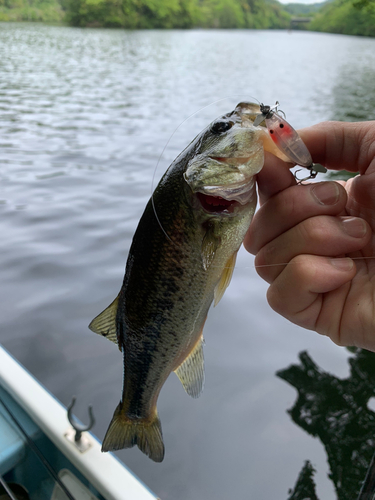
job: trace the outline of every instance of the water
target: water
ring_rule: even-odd
[[[298,128],[329,119],[374,119],[375,39],[313,33],[270,31],[132,31],[73,28],[1,23],[0,28],[0,226],[1,230],[0,305],[1,343],[65,404],[77,395],[76,415],[86,422],[88,404],[93,404],[97,420],[95,433],[102,439],[121,394],[122,360],[116,346],[89,331],[87,325],[119,292],[132,235],[151,191],[152,178],[160,154],[175,128],[189,115],[221,98],[185,122],[170,141],[155,174],[155,183],[167,165],[193,137],[215,117],[231,109],[239,100],[254,97],[270,105],[278,99],[290,122]],[[306,349],[318,365],[340,377],[348,376],[347,352],[314,333],[295,327],[269,309],[265,297],[267,286],[256,274],[251,256],[241,250],[233,280],[220,305],[210,312],[205,329],[206,386],[200,400],[189,399],[173,374],[164,386],[158,404],[166,446],[166,458],[162,464],[154,464],[136,449],[118,452],[119,457],[164,500],[225,499],[231,498],[264,500],[286,498],[306,458],[316,467],[317,496],[327,500],[335,499],[323,446],[294,424],[286,412],[295,401],[296,391],[274,374],[297,360],[299,351]]]

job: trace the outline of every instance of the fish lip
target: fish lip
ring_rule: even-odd
[[[197,191],[205,195],[209,196],[218,197],[228,201],[236,202],[241,205],[245,205],[250,202],[253,196],[254,186],[254,176],[251,176],[248,180],[223,186],[217,185],[209,186],[205,186]]]
[[[244,165],[250,161],[252,157],[253,156],[239,157],[224,157],[214,156],[210,155],[209,158],[213,160],[217,161],[221,163],[229,164],[238,166],[239,165]]]

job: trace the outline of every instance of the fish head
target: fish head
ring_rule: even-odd
[[[219,213],[223,215],[232,215],[242,206],[246,205],[254,199],[254,176],[262,169],[264,161],[264,154],[263,141],[265,132],[263,127],[255,127],[253,123],[260,110],[259,104],[240,102],[233,111],[213,121],[197,138],[195,153],[188,162],[184,177],[191,190],[197,197],[204,210],[211,213]]]

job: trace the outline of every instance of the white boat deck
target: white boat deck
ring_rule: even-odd
[[[91,433],[84,433],[91,442],[91,447],[82,454],[65,436],[70,427],[67,417],[66,408],[60,403],[0,345],[0,384],[16,401],[35,423],[60,450],[68,459],[92,484],[106,500],[157,500],[156,496],[129,470],[113,455],[109,453],[103,454],[101,450],[101,445]]]

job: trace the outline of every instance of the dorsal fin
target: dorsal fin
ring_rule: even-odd
[[[202,335],[190,353],[175,371],[183,386],[188,395],[194,398],[199,397],[203,389],[204,381],[204,364],[203,345],[204,341]]]
[[[118,296],[102,313],[101,313],[93,319],[89,325],[89,328],[94,332],[105,337],[118,345],[116,325],[116,319],[118,304]],[[121,349],[119,345],[120,351]]]
[[[215,288],[214,293],[214,306],[216,306],[219,302],[223,296],[227,287],[229,286],[233,273],[236,261],[237,252],[234,252],[232,256],[228,260],[224,269],[221,277],[219,282]]]

